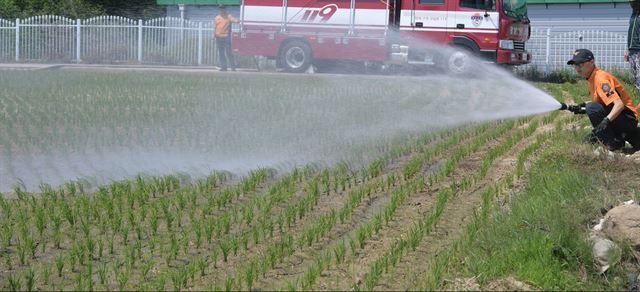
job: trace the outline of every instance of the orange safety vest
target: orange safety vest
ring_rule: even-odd
[[[616,77],[605,71],[599,68],[595,68],[588,80],[588,86],[592,102],[598,102],[606,106],[608,106],[618,99],[621,99],[625,106],[627,108],[633,112],[637,121],[638,118],[638,114],[631,98],[623,86]]]
[[[226,18],[220,15],[217,15],[214,20],[215,25],[215,29],[214,36],[220,38],[227,37],[229,36],[231,23],[236,21],[236,18],[229,14],[228,13]]]

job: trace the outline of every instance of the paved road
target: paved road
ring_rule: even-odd
[[[115,70],[138,71],[170,71],[193,72],[218,72],[220,68],[213,66],[171,66],[149,65],[115,65],[93,64],[48,64],[26,63],[0,63],[0,70],[89,70],[93,69],[98,70]],[[254,69],[238,69],[238,72],[258,72]],[[226,72],[230,74],[234,72]]]

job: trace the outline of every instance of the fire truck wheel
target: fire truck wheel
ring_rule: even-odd
[[[464,48],[460,47],[453,47],[447,57],[445,67],[447,71],[451,74],[456,75],[461,75],[469,73],[471,66],[472,61],[472,57],[470,52]]]
[[[295,40],[285,44],[281,49],[279,59],[280,59],[280,63],[285,70],[289,72],[298,73],[304,72],[308,69],[311,64],[312,59],[310,46],[306,42]]]

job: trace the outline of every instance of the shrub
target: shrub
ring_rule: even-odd
[[[569,82],[570,83],[574,83],[581,78],[575,71],[569,68],[557,70],[546,74],[538,69],[538,67],[531,66],[521,70],[516,70],[516,74],[520,77],[526,80],[536,82],[561,83]]]

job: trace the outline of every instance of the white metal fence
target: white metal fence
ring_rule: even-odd
[[[195,22],[170,17],[154,19],[146,21],[129,19],[115,16],[102,16],[84,20],[75,20],[63,17],[46,15],[12,21],[0,19],[0,62],[64,62],[103,63],[141,63],[187,65],[215,65],[216,59],[212,23],[208,22]]]
[[[535,67],[541,71],[549,73],[560,69],[564,69],[568,68],[566,63],[571,57],[574,49],[585,48],[589,49],[595,54],[597,65],[604,68],[623,68],[629,65],[623,58],[626,47],[626,34],[593,29],[572,31],[561,30],[554,32],[553,28],[532,28],[531,38],[526,44],[528,52],[532,53],[532,63],[525,67]]]
[[[104,16],[83,20],[75,20],[57,16],[46,15],[12,21],[0,19],[0,62],[50,62],[115,63],[130,63],[192,65],[216,65],[215,44],[211,22],[194,22],[178,18],[168,17],[142,21],[113,16]],[[564,29],[533,27],[530,41],[526,45],[528,51],[533,54],[533,62],[524,68],[533,67],[548,73],[566,67],[566,61],[576,48],[589,48],[594,52],[599,66],[607,68],[629,66],[622,60],[626,45],[626,35],[620,33],[600,30],[581,30],[568,32]]]

